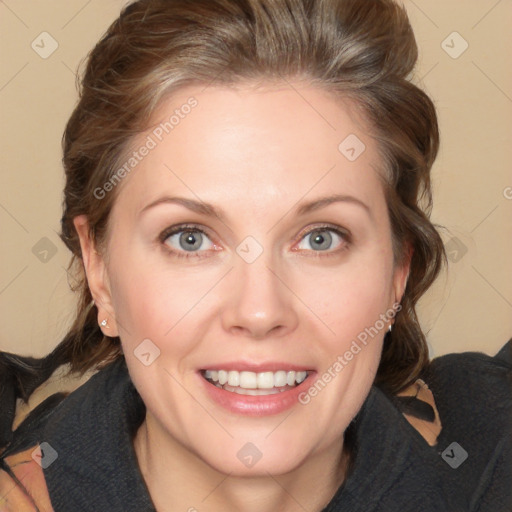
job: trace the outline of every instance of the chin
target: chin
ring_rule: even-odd
[[[303,458],[291,458],[283,453],[275,452],[266,456],[260,450],[259,454],[255,449],[252,456],[246,455],[240,460],[236,453],[234,457],[213,460],[209,458],[202,460],[215,470],[223,474],[229,475],[232,477],[268,477],[269,474],[274,475],[281,475],[292,472],[303,464]]]

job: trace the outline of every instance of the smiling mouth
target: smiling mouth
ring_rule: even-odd
[[[293,389],[303,382],[309,375],[310,371],[288,371],[282,370],[274,372],[260,372],[216,370],[202,370],[200,375],[211,384],[226,391],[244,395],[250,395],[255,396],[277,394]]]

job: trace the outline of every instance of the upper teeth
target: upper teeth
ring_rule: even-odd
[[[287,385],[292,386],[296,383],[299,384],[304,381],[307,376],[307,371],[288,371],[266,372],[256,373],[248,371],[244,371],[206,370],[204,376],[209,379],[222,385],[227,384],[231,386],[238,386],[247,389],[271,389],[275,387],[282,387]]]

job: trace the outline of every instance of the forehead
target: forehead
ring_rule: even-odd
[[[306,195],[318,195],[326,192],[358,195],[362,201],[373,202],[376,195],[383,195],[378,172],[380,162],[375,142],[368,134],[368,126],[351,102],[337,98],[324,90],[306,85],[287,84],[256,88],[251,86],[225,87],[189,87],[181,89],[165,100],[154,112],[149,129],[134,140],[131,147],[138,155],[133,169],[123,181],[118,200],[138,210],[165,192],[179,194],[210,202],[249,207],[249,202],[254,199],[253,210],[263,212],[275,206],[294,202]]]

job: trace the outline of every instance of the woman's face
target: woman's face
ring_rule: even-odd
[[[189,87],[172,96],[154,113],[154,126],[135,141],[127,162],[110,220],[105,263],[98,255],[89,260],[89,282],[103,318],[109,316],[109,336],[119,334],[132,380],[147,406],[147,422],[163,436],[220,472],[236,474],[278,474],[293,470],[309,459],[340,449],[344,431],[363,403],[376,374],[384,335],[394,314],[393,305],[400,300],[407,269],[394,267],[389,219],[378,168],[380,163],[374,141],[368,136],[363,122],[350,115],[347,104],[314,87],[297,84],[256,90],[251,88]],[[205,377],[230,380],[226,391]]]

